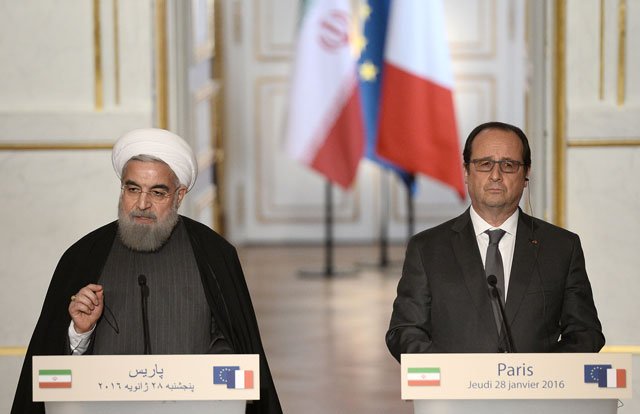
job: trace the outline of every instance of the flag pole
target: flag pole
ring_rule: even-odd
[[[380,252],[379,263],[379,267],[383,268],[389,265],[388,249],[389,211],[389,183],[387,171],[385,168],[381,176],[381,205],[380,228],[379,246]]]
[[[321,270],[312,270],[301,269],[298,273],[300,277],[309,278],[323,277],[326,279],[331,279],[340,276],[348,276],[356,274],[354,269],[341,270],[337,270],[334,263],[334,247],[333,224],[334,220],[333,207],[333,185],[330,180],[326,180],[325,187],[325,203],[324,226],[324,268]]]
[[[376,262],[358,262],[357,265],[363,267],[374,267],[384,269],[401,264],[401,262],[395,262],[390,260],[389,255],[389,233],[390,211],[390,185],[389,178],[391,173],[387,168],[382,168],[380,176],[380,209],[379,232],[378,244],[379,248],[379,260]]]
[[[334,246],[333,241],[333,187],[330,181],[327,179],[325,186],[325,275],[328,277],[334,277],[334,262],[333,250]]]

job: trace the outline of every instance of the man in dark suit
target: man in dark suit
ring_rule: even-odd
[[[476,127],[467,138],[463,154],[466,182],[472,206],[460,216],[416,235],[410,240],[386,338],[387,346],[397,360],[404,353],[528,352],[598,352],[605,341],[594,303],[579,237],[573,233],[527,215],[517,207],[527,184],[531,163],[530,148],[525,134],[515,126],[498,122],[489,122]],[[505,301],[506,325],[502,321],[497,300]],[[498,275],[497,294],[488,283],[488,276]],[[491,233],[499,234],[495,241]]]

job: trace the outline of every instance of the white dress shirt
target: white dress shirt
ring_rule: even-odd
[[[493,227],[478,215],[478,214],[471,205],[470,214],[483,264],[483,267],[486,261],[486,255],[489,242],[489,235],[484,232],[488,230],[502,229],[506,232],[501,239],[499,243],[499,250],[502,257],[505,283],[505,303],[506,301],[515,246],[516,235],[519,213],[519,208],[506,220],[498,227]]]
[[[74,324],[71,320],[68,330],[69,341],[71,350],[72,350],[72,355],[81,355],[85,353],[90,345],[91,335],[95,328],[95,324],[91,330],[85,333],[77,333]]]

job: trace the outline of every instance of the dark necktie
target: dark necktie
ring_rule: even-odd
[[[501,239],[504,235],[506,231],[499,229],[494,230],[489,230],[485,231],[489,236],[489,244],[487,251],[485,265],[485,276],[495,275],[497,282],[497,286],[502,301],[504,302],[505,296],[505,284],[504,271],[502,259],[498,246]],[[499,334],[501,330],[501,318],[498,304],[492,301],[495,318]]]

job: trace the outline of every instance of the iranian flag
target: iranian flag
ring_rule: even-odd
[[[377,154],[410,173],[422,173],[452,187],[463,200],[465,196],[461,154],[453,102],[453,77],[449,52],[445,37],[444,10],[440,0],[394,0],[391,4],[385,49],[381,98],[380,121],[377,146]]]
[[[440,368],[408,368],[407,379],[409,386],[440,386]]]
[[[72,371],[67,369],[60,370],[39,370],[39,374],[38,378],[39,382],[39,388],[71,388],[72,384]]]
[[[331,181],[348,189],[353,183],[365,147],[364,130],[356,69],[356,59],[351,46],[352,11],[349,0],[314,0],[306,2],[297,44],[294,68],[292,78],[287,127],[286,150],[292,158],[319,172]]]

